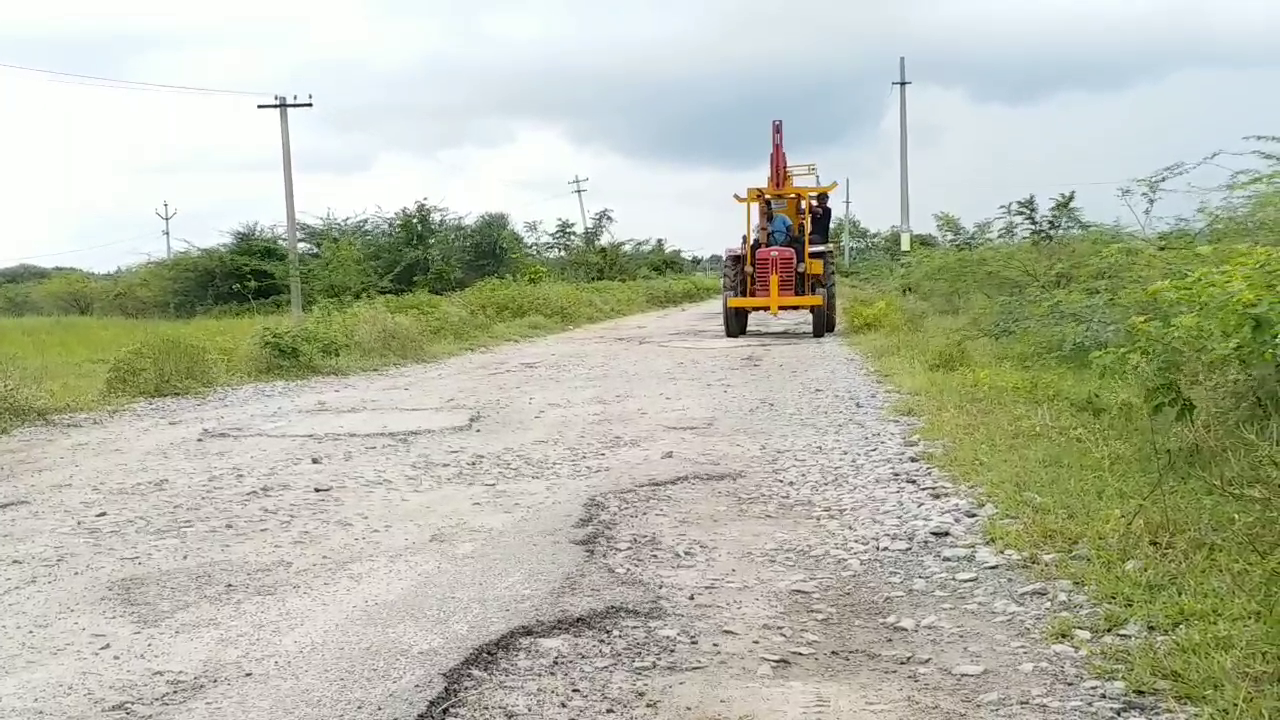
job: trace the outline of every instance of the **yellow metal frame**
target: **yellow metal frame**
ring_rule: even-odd
[[[746,206],[746,219],[747,237],[751,238],[751,206],[775,199],[799,201],[799,215],[807,219],[813,196],[823,192],[829,195],[838,187],[838,183],[822,186],[793,186],[789,181],[788,186],[776,189],[764,188],[748,188],[746,197],[734,194],[735,200]],[[766,297],[728,297],[728,307],[756,310],[767,310],[775,317],[781,309],[800,309],[824,304],[822,296],[812,295],[785,297],[779,296],[778,277],[775,273],[770,278],[770,295]],[[804,222],[805,232],[802,254],[797,263],[797,271],[809,275],[821,275],[824,269],[822,259],[811,260],[808,256],[810,247],[810,223]],[[750,240],[743,247],[745,267],[754,267]],[[803,171],[815,166],[794,166],[801,174],[812,174]],[[789,166],[787,178],[791,181],[793,168]],[[799,222],[799,218],[792,218],[793,222]],[[754,284],[749,280],[749,286]]]

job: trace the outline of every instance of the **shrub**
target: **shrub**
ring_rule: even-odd
[[[350,344],[350,339],[344,336],[333,320],[326,316],[317,316],[301,324],[263,325],[252,340],[259,372],[266,375],[297,375],[316,372],[332,368],[335,361]]]
[[[54,410],[53,405],[44,387],[30,378],[25,378],[8,361],[0,360],[0,433],[21,425],[42,420],[48,417]]]
[[[199,339],[172,334],[162,334],[152,336],[125,348],[112,361],[104,381],[103,392],[106,396],[119,399],[154,398],[199,393],[215,386],[221,381],[223,374],[222,362],[211,345]]]
[[[849,298],[843,301],[842,307],[845,327],[852,333],[861,333],[892,328],[898,326],[901,320],[902,310],[900,303],[894,302],[889,299],[880,299],[869,302],[858,302],[863,298]]]

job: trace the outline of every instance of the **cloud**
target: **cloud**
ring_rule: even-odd
[[[298,206],[302,214],[396,207],[424,196],[464,212],[507,209],[519,220],[578,216],[567,180],[589,175],[587,204],[617,210],[620,235],[661,236],[699,252],[720,251],[742,233],[740,210],[730,195],[763,179],[770,120],[784,117],[790,160],[819,163],[825,180],[851,178],[852,209],[874,226],[897,222],[897,116],[890,88],[900,53],[909,57],[913,225],[927,229],[932,212],[951,209],[972,220],[1029,191],[1050,194],[1076,186],[1092,215],[1106,220],[1122,212],[1108,183],[1229,145],[1245,134],[1273,132],[1280,100],[1263,89],[1280,86],[1273,36],[1280,27],[1280,6],[1272,2],[1141,2],[976,2],[816,3],[781,11],[758,0],[613,4],[547,0],[534,11],[515,1],[418,5],[399,0],[315,11],[314,4],[230,1],[199,15],[165,12],[158,0],[126,0],[108,7],[57,0],[9,11],[0,29],[8,62],[153,82],[315,95],[316,107],[291,113]],[[0,266],[24,258],[108,268],[164,250],[154,209],[166,200],[179,208],[174,236],[207,245],[240,220],[283,220],[279,125],[273,112],[254,108],[264,98],[94,88],[1,69],[0,208],[9,221],[0,238]],[[782,41],[763,31],[786,27]],[[761,59],[769,46],[783,59]]]
[[[1018,106],[1039,102],[1064,92],[1118,90],[1192,68],[1238,69],[1280,63],[1269,37],[1280,25],[1280,5],[1253,0],[1219,2],[1047,2],[910,0],[893,4],[858,1],[811,3],[784,11],[764,0],[706,1],[691,6],[663,0],[630,6],[571,0],[540,5],[540,18],[531,21],[519,6],[477,12],[442,25],[472,42],[423,49],[420,57],[391,73],[397,92],[364,83],[360,67],[325,66],[322,71],[350,102],[336,101],[333,114],[337,127],[370,129],[405,151],[431,153],[441,146],[476,141],[478,123],[496,138],[507,139],[493,127],[533,122],[561,128],[574,141],[634,156],[743,169],[755,161],[753,145],[773,118],[786,117],[805,151],[875,126],[900,53],[911,57],[911,78],[963,90],[976,99]],[[407,128],[396,119],[407,115],[427,120],[433,132]]]

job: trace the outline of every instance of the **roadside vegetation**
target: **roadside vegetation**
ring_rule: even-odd
[[[1100,637],[1124,629],[1139,636],[1137,643],[1092,644],[1100,672],[1125,678],[1137,690],[1165,690],[1219,718],[1280,718],[1280,308],[1280,161],[1275,138],[1248,138],[1252,149],[1174,165],[1120,191],[1133,213],[1132,222],[1101,226],[1085,222],[1070,192],[1042,207],[1034,196],[1006,205],[998,217],[968,225],[949,214],[935,216],[937,230],[905,258],[896,252],[896,233],[860,233],[859,259],[846,278],[843,325],[850,339],[905,396],[902,410],[925,419],[927,438],[941,442],[934,461],[985,492],[1004,513],[991,524],[998,542],[1040,559],[1044,574],[1082,583],[1105,611],[1096,618],[1063,617],[1055,626],[1068,643],[1077,627]],[[1177,217],[1160,217],[1172,182],[1209,168],[1232,170],[1224,184],[1193,190],[1203,200],[1196,211]]]
[[[549,230],[533,223],[517,230],[505,214],[489,213],[468,219],[423,201],[393,213],[343,218],[328,217],[300,226],[301,266],[306,320],[298,326],[288,320],[288,255],[278,230],[252,222],[233,229],[223,244],[180,251],[172,259],[150,262],[107,274],[23,265],[0,270],[0,432],[60,414],[92,410],[140,399],[199,393],[228,384],[349,372],[435,359],[466,350],[714,296],[719,290],[719,278],[699,272],[715,269],[716,258],[688,257],[660,240],[615,240],[609,210],[596,213],[585,232],[564,220]]]

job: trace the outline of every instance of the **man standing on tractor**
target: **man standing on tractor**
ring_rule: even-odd
[[[820,192],[817,196],[817,205],[811,206],[809,211],[810,219],[810,243],[814,245],[825,244],[829,236],[832,213],[832,209],[828,206],[829,196],[826,192]]]

